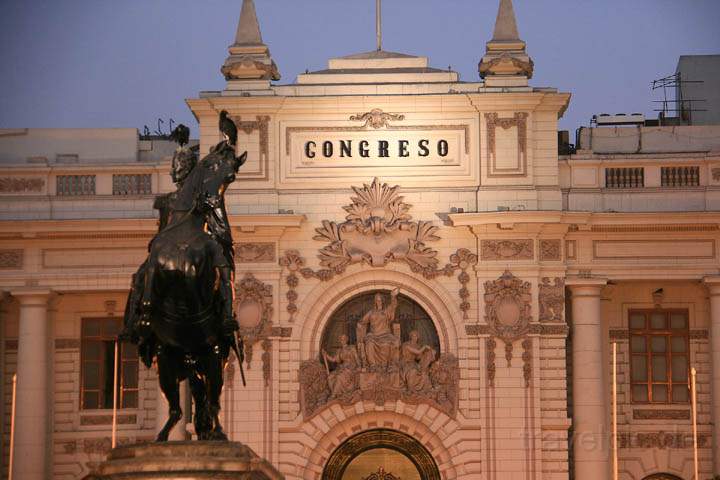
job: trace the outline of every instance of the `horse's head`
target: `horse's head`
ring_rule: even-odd
[[[214,208],[222,197],[228,185],[235,181],[238,170],[246,161],[247,151],[237,158],[233,148],[227,148],[217,152],[217,154],[206,157],[201,164],[205,169],[205,174],[199,195],[205,205]]]

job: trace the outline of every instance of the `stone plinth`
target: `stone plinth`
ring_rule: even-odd
[[[268,462],[260,457],[250,448],[238,442],[184,442],[146,443],[113,448],[105,462],[101,463],[94,472],[87,476],[83,480],[145,480],[174,479],[193,480],[218,479],[229,480],[285,480],[283,476]]]

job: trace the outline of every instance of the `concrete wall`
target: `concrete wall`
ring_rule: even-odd
[[[681,74],[681,81],[699,81],[703,83],[686,83],[681,85],[682,99],[693,100],[705,100],[688,103],[683,106],[687,109],[705,110],[686,113],[692,125],[720,125],[720,55],[682,55],[679,60],[676,71]]]

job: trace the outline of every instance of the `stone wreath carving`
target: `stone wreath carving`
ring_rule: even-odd
[[[539,292],[538,294],[540,311],[539,314],[539,321],[545,323],[559,323],[563,322],[563,314],[565,306],[565,287],[563,278],[555,277],[552,283],[549,277],[543,277],[539,287]]]
[[[390,127],[388,121],[401,121],[405,119],[405,116],[401,114],[386,113],[380,109],[374,109],[369,112],[350,116],[349,121],[365,121],[364,128],[372,127],[373,129],[377,129],[385,127]]]
[[[272,334],[272,318],[273,310],[272,287],[257,280],[253,274],[247,273],[236,285],[236,292],[235,311],[240,328],[238,333],[243,338],[245,358],[249,369],[251,364],[254,344],[258,342],[267,340]],[[268,361],[269,357],[263,356],[263,362]]]
[[[512,343],[528,333],[532,319],[531,308],[531,284],[514,276],[510,271],[506,271],[498,280],[484,282],[485,319],[489,327],[490,334],[504,341],[506,346],[506,358],[509,366],[512,359]]]

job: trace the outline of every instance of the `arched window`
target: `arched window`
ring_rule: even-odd
[[[440,480],[439,470],[432,456],[422,444],[410,436],[394,430],[384,429],[376,429],[359,433],[348,439],[333,452],[328,461],[322,475],[322,480],[350,480],[386,478],[398,478],[404,480]]]
[[[642,480],[683,480],[682,478],[671,474],[663,473],[657,473],[646,477]]]

